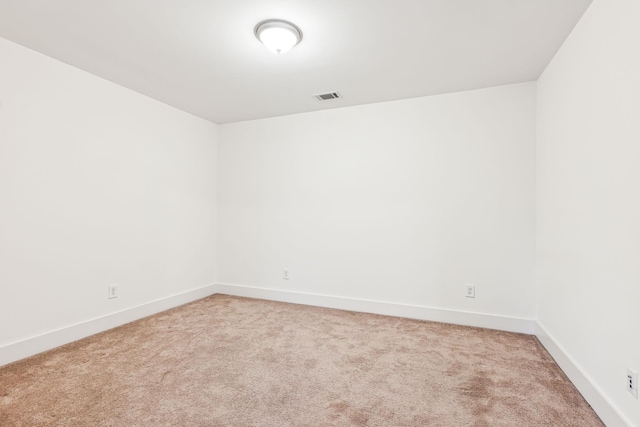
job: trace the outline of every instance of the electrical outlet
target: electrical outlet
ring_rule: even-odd
[[[627,389],[637,400],[638,398],[638,373],[629,368],[627,368]]]
[[[475,285],[473,284],[467,284],[466,286],[466,290],[465,297],[470,298],[475,298]]]
[[[118,285],[114,284],[112,284],[108,286],[108,298],[111,299],[116,298],[119,296],[119,292]]]
[[[290,273],[288,269],[284,269],[283,272],[282,278],[285,280],[289,280],[290,278]]]

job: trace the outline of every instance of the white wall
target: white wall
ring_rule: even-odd
[[[481,90],[324,111],[220,126],[219,177],[219,279],[221,283],[442,308],[525,318],[534,317],[535,189],[535,84],[529,83]],[[477,298],[464,298],[465,283],[477,284]],[[290,268],[291,280],[282,280],[282,268]]]
[[[48,332],[207,285],[215,281],[217,126],[0,38],[0,347]],[[119,283],[121,296],[117,299],[107,300],[107,285]]]
[[[531,83],[225,125],[209,123],[14,44],[0,38],[0,347],[198,288],[212,282],[525,318],[537,317],[542,333],[629,425],[640,425],[640,403],[624,390],[626,367],[640,370],[640,341],[635,330],[640,321],[640,200],[637,196],[640,173],[640,60],[636,47],[640,36],[640,3],[630,0],[595,0],[537,84]],[[119,283],[121,298],[107,301],[106,292],[109,283]],[[477,298],[463,298],[464,283],[476,283]],[[282,280],[282,268],[290,268],[291,280]],[[537,260],[537,289],[532,275]]]
[[[538,304],[538,317],[541,325],[592,382],[632,424],[640,426],[640,402],[625,390],[626,367],[640,370],[640,187],[640,2],[634,0],[595,0],[538,82],[537,216]]]

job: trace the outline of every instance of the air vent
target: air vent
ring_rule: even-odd
[[[319,101],[327,101],[337,99],[343,99],[342,95],[337,92],[328,92],[330,93],[317,94],[313,96]]]

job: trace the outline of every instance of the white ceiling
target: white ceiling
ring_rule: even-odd
[[[226,123],[331,108],[407,98],[536,80],[592,0],[0,0],[0,36],[216,123]],[[256,40],[253,33],[255,24],[267,18],[278,18],[292,21],[302,29],[305,38],[289,53],[279,56],[269,51]],[[311,95],[338,90],[345,99],[319,103]]]

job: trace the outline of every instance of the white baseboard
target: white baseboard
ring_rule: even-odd
[[[37,354],[92,335],[217,293],[239,296],[354,311],[441,322],[530,334],[535,334],[542,344],[608,427],[632,427],[631,423],[606,396],[584,371],[540,323],[532,319],[519,318],[438,308],[332,296],[228,284],[218,284],[206,286],[134,307],[0,347],[0,366]]]
[[[73,325],[0,347],[0,366],[55,348],[60,346],[95,334],[169,309],[214,294],[216,290],[216,285],[208,285],[203,287],[157,300],[121,311]]]
[[[542,324],[537,321],[535,325],[535,335],[541,343],[594,410],[605,424],[609,427],[632,427],[631,421],[627,419],[592,380],[590,377],[552,336]]]
[[[529,334],[533,334],[535,329],[535,321],[531,319],[518,318],[429,307],[349,298],[255,287],[227,284],[216,284],[216,293],[254,298],[316,306],[360,312],[370,313],[456,324]]]

